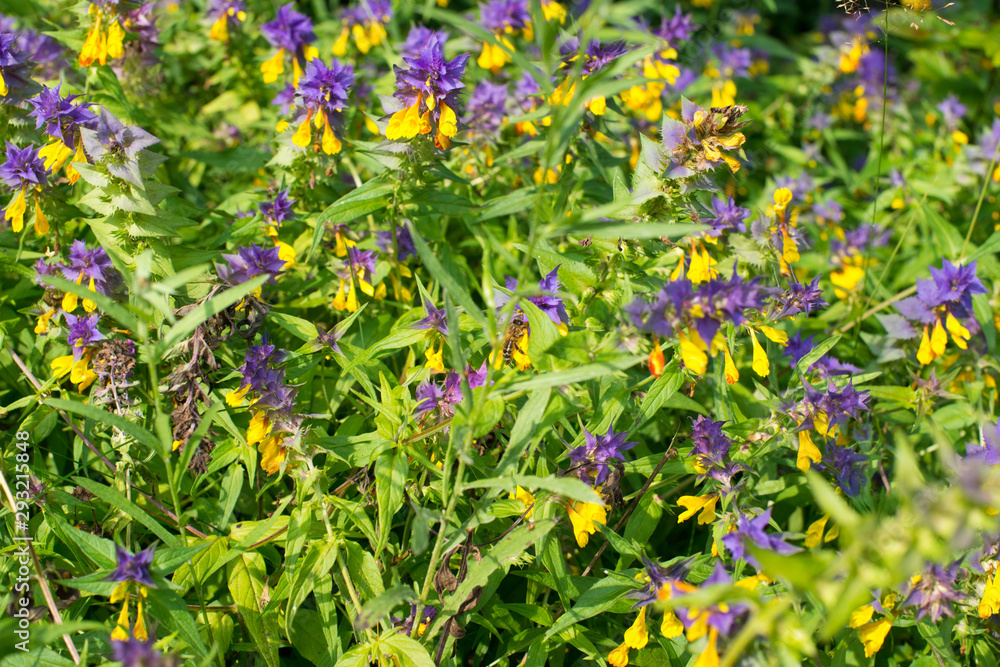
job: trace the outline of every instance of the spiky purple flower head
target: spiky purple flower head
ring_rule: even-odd
[[[304,74],[299,82],[296,94],[299,102],[306,110],[314,112],[322,110],[330,121],[339,116],[342,109],[347,106],[349,93],[355,79],[353,65],[343,64],[333,57],[329,66],[325,65],[320,58],[314,58],[306,67]]]
[[[672,46],[677,46],[678,43],[688,41],[695,30],[695,23],[692,15],[683,13],[679,4],[678,4],[672,17],[663,16],[660,26],[653,31],[655,35],[665,40]]]
[[[738,519],[736,531],[729,533],[722,538],[723,543],[734,559],[742,559],[759,568],[760,564],[749,550],[747,545],[752,545],[758,548],[776,553],[780,555],[786,555],[799,551],[798,547],[786,543],[781,535],[769,534],[764,532],[770,521],[772,508],[768,508],[761,514],[752,518],[745,514],[741,514]]]
[[[749,218],[751,210],[736,205],[734,198],[730,196],[726,199],[715,196],[711,203],[714,215],[701,218],[701,222],[711,225],[712,229],[706,232],[706,236],[719,237],[724,231],[735,230],[742,230],[744,226],[744,221]]]
[[[9,32],[0,32],[0,76],[5,93],[0,96],[0,104],[11,105],[16,105],[24,101],[24,95],[33,85],[28,68],[28,55],[21,50],[17,44],[18,34]]]
[[[426,107],[428,98],[433,98],[432,118],[436,126],[440,118],[441,101],[458,114],[459,105],[458,92],[466,85],[461,81],[469,55],[465,52],[448,61],[444,56],[443,41],[436,35],[432,35],[415,55],[403,57],[405,67],[394,66],[396,81],[396,91],[393,95],[408,107],[413,105],[419,96]]]
[[[445,30],[434,30],[418,23],[411,28],[404,42],[400,48],[400,55],[405,58],[408,57],[417,57],[420,51],[430,40],[435,39],[443,46],[448,39],[449,35]]]
[[[862,486],[866,481],[866,476],[861,465],[867,458],[850,447],[843,447],[833,443],[828,443],[821,462],[814,464],[817,469],[829,471],[842,491],[850,497],[855,497],[860,493]]]
[[[115,570],[106,578],[110,581],[117,582],[134,582],[149,587],[155,587],[151,572],[151,568],[156,546],[154,544],[134,555],[119,545],[116,545],[117,564]]]
[[[268,283],[275,284],[275,277],[282,272],[285,262],[279,255],[281,249],[277,246],[263,248],[254,244],[247,247],[239,247],[235,253],[221,255],[229,264],[216,264],[217,273],[222,281],[230,285],[237,285],[246,282],[259,275],[269,274]]]
[[[415,257],[417,253],[409,226],[404,224],[397,227],[396,232],[396,243],[398,251],[397,261],[404,262],[411,256]],[[392,255],[393,238],[392,230],[376,232],[376,244],[380,251],[388,255]]]
[[[419,415],[434,411],[440,420],[447,419],[454,415],[455,407],[463,398],[461,388],[462,376],[452,370],[446,376],[443,382],[437,384],[426,380],[417,386],[415,393],[418,402],[414,414]],[[468,379],[470,389],[475,389],[484,385],[488,374],[487,364],[485,360],[480,369],[476,370],[466,366],[464,374]]]
[[[615,433],[610,426],[606,435],[596,436],[584,429],[585,444],[575,448],[569,452],[569,457],[573,464],[574,474],[587,484],[598,486],[604,482],[611,471],[610,462],[614,460],[623,461],[623,452],[628,450],[635,446],[636,442],[626,441],[627,432]]]
[[[72,244],[65,263],[60,268],[63,275],[66,279],[79,284],[85,284],[101,294],[112,296],[114,291],[122,284],[123,280],[122,276],[114,267],[106,251],[99,246],[89,250],[83,240],[75,240]]]
[[[464,122],[473,133],[491,139],[495,137],[499,131],[506,113],[506,101],[508,89],[507,85],[495,84],[484,80],[479,83],[473,91],[468,100]]]
[[[139,165],[138,158],[139,152],[161,141],[138,126],[126,126],[102,106],[93,127],[80,127],[84,148],[91,161],[96,164],[106,164],[109,173],[138,187],[142,187],[142,176]]]
[[[585,75],[591,75],[609,65],[631,49],[622,41],[617,41],[609,43],[602,43],[597,40],[593,40],[587,46],[582,73]]]
[[[106,338],[98,329],[97,324],[101,316],[97,313],[84,316],[76,316],[71,313],[64,313],[68,327],[67,340],[73,351],[74,358],[79,359],[82,355],[84,348]]]
[[[261,26],[261,31],[267,40],[273,47],[283,49],[297,56],[303,56],[303,48],[316,39],[312,22],[309,18],[295,10],[294,3],[288,3],[279,9],[274,20]]]
[[[60,84],[53,88],[43,87],[42,91],[34,97],[28,100],[34,109],[27,115],[35,117],[36,129],[45,128],[45,133],[59,140],[67,146],[72,147],[75,143],[79,126],[86,126],[96,120],[96,115],[84,105],[72,103],[79,95],[60,96]]]
[[[413,328],[423,330],[435,329],[445,336],[448,336],[448,329],[446,317],[446,311],[444,308],[440,309],[436,308],[430,301],[426,301],[424,304],[427,315],[413,325]]]
[[[38,156],[38,150],[32,143],[21,149],[7,141],[6,146],[6,160],[0,167],[0,180],[13,189],[32,188],[36,186],[42,186],[48,184],[44,164]]]
[[[748,605],[730,602],[714,604],[706,608],[691,608],[681,607],[676,610],[679,619],[685,627],[689,628],[697,622],[706,622],[709,627],[714,628],[723,636],[728,636],[749,610]],[[722,563],[717,561],[711,575],[700,584],[700,588],[724,585],[733,585],[732,577],[726,570]],[[674,595],[684,595],[690,592],[689,585],[682,586],[672,585]]]
[[[177,663],[172,659],[166,658],[159,652],[154,649],[155,639],[150,637],[147,641],[140,641],[131,635],[126,641],[111,639],[112,660],[122,663],[122,667],[169,667]]]
[[[560,285],[558,278],[558,270],[560,265],[558,265],[538,283],[540,296],[533,296],[528,299],[547,315],[557,325],[569,324],[569,317],[562,298],[558,296]],[[518,280],[510,276],[505,276],[505,288],[510,291],[516,291],[518,287]],[[511,298],[505,294],[500,293],[495,296],[495,302],[498,308],[502,308]],[[521,310],[518,305],[514,310]]]
[[[858,392],[851,383],[846,384],[843,389],[838,389],[833,381],[829,379],[826,390],[817,390],[806,383],[805,388],[805,397],[803,401],[809,408],[810,416],[802,426],[807,429],[812,427],[816,416],[823,414],[831,427],[845,424],[851,419],[859,418],[859,413],[869,409],[868,402],[870,395],[867,391]]]
[[[489,0],[486,4],[480,5],[480,14],[481,24],[487,29],[499,33],[521,32],[531,21],[527,0]]]
[[[289,191],[287,188],[278,192],[272,200],[266,201],[259,205],[259,210],[266,220],[272,224],[280,227],[285,221],[290,220],[294,217],[292,208],[296,201],[289,198]]]
[[[776,320],[793,316],[803,312],[807,315],[814,311],[822,310],[828,306],[822,296],[822,290],[818,285],[820,276],[816,276],[809,284],[799,282],[794,274],[786,278],[788,287],[780,294],[775,297],[775,302],[779,309],[775,316]]]
[[[348,26],[361,25],[367,26],[376,23],[387,23],[394,17],[390,0],[361,0],[356,5],[346,8],[343,14],[344,23]]]
[[[900,604],[902,608],[911,607],[916,609],[915,618],[917,622],[925,616],[930,616],[932,622],[937,623],[942,616],[953,616],[952,605],[964,601],[967,595],[955,589],[962,559],[960,558],[948,565],[932,564],[923,572],[915,583],[911,580],[908,586],[908,590]]]

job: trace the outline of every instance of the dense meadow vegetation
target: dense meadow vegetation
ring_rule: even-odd
[[[1000,6],[985,0],[883,3],[774,0],[364,0],[340,6],[325,0],[16,0],[0,19],[0,438],[0,601],[0,663],[11,667],[93,665],[545,666],[1000,665],[1000,365],[996,356],[1000,292]]]

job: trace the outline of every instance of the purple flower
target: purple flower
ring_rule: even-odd
[[[412,27],[409,32],[406,39],[400,48],[400,55],[405,58],[408,57],[417,57],[420,51],[427,43],[433,39],[443,46],[449,36],[447,32],[443,30],[434,30],[418,23]]]
[[[80,127],[84,149],[92,162],[106,164],[109,173],[128,182],[142,189],[142,174],[140,170],[138,158],[139,152],[161,141],[139,127],[124,125],[102,106],[94,127]]]
[[[531,19],[526,0],[491,0],[485,4],[480,6],[480,17],[482,25],[486,28],[497,33],[510,33],[523,31],[530,23]]]
[[[73,351],[74,358],[78,360],[82,355],[84,348],[106,338],[98,329],[97,324],[101,316],[97,313],[78,317],[70,313],[64,313],[68,327],[67,340]]]
[[[270,44],[276,48],[283,49],[298,57],[304,58],[304,47],[316,39],[311,20],[295,10],[293,2],[280,7],[274,20],[261,25],[261,31]]]
[[[1000,421],[995,425],[984,425],[982,429],[983,439],[983,444],[973,443],[966,443],[966,454],[962,459],[963,463],[992,466],[1000,464]]]
[[[133,555],[116,543],[117,564],[116,568],[106,579],[115,582],[132,582],[149,587],[155,587],[151,573],[151,567],[155,551],[155,544]]]
[[[671,17],[664,16],[661,21],[660,27],[654,30],[655,35],[665,40],[672,46],[676,46],[678,43],[688,41],[695,30],[695,26],[693,16],[682,13],[679,3],[675,8],[675,14]]]
[[[557,326],[568,324],[569,318],[562,298],[558,296],[560,285],[558,279],[559,264],[554,269],[539,282],[540,296],[535,296],[528,299],[547,315]],[[510,276],[505,276],[505,285],[506,289],[513,292],[518,289],[518,280]],[[495,301],[498,309],[503,307],[511,298],[501,293],[496,295]],[[517,305],[514,310],[522,310]]]
[[[259,210],[266,220],[272,224],[279,227],[287,220],[291,220],[294,216],[292,208],[296,201],[288,198],[289,190],[285,189],[278,192],[274,199],[260,204]]]
[[[271,100],[271,105],[279,107],[280,113],[288,113],[294,105],[297,92],[296,87],[291,83],[287,83],[283,89]]]
[[[410,257],[416,257],[416,251],[413,239],[408,225],[404,225],[397,226],[396,233],[396,242],[398,249],[397,261],[404,262]],[[380,251],[388,255],[392,254],[393,236],[391,231],[378,231],[376,234],[376,244]]]
[[[700,219],[703,223],[712,225],[713,229],[705,234],[712,237],[720,237],[723,231],[742,229],[744,221],[749,218],[751,211],[745,208],[736,205],[734,200],[731,196],[726,200],[713,196],[712,205],[714,216]]]
[[[28,56],[17,45],[18,35],[11,33],[0,33],[0,103],[7,105],[16,105],[24,101],[24,95],[32,86],[31,76],[28,70]]]
[[[867,481],[861,464],[866,460],[865,456],[848,447],[842,447],[833,443],[827,443],[822,462],[814,464],[816,468],[829,471],[833,476],[841,490],[850,497],[856,497],[860,492],[862,485]]]
[[[714,628],[723,636],[730,634],[737,623],[750,610],[746,605],[729,601],[711,605],[706,608],[687,608],[681,607],[676,610],[679,619],[687,629],[703,619],[710,627]],[[721,562],[717,561],[711,575],[700,584],[701,588],[724,585],[731,586],[733,582],[731,576],[725,569]],[[673,591],[672,595],[687,594],[696,590],[690,584],[682,583],[673,583],[672,587]]]
[[[0,167],[0,180],[14,190],[46,185],[47,181],[46,173],[43,162],[38,156],[38,150],[32,143],[22,149],[7,141],[6,146],[6,161]]]
[[[75,145],[78,127],[88,125],[96,119],[96,115],[84,106],[72,103],[79,95],[70,95],[62,97],[59,92],[61,83],[54,88],[43,87],[43,91],[28,101],[34,108],[28,115],[35,117],[36,129],[45,128],[45,133],[61,141],[64,145],[71,147]]]
[[[265,248],[260,247],[254,244],[248,247],[241,247],[233,254],[223,254],[222,257],[227,260],[228,265],[216,264],[217,273],[222,281],[233,286],[246,282],[259,275],[270,274],[268,282],[275,285],[274,277],[282,272],[285,262],[279,255],[281,249],[277,246]]]
[[[829,200],[831,201],[816,203],[812,209],[818,219],[834,224],[838,224],[843,220],[844,214],[843,206],[834,200]]]
[[[727,78],[740,77],[745,77],[749,74],[749,69],[752,63],[752,56],[750,50],[745,48],[732,48],[724,44],[717,44],[712,49],[713,55],[719,60],[719,69],[723,77]]]
[[[435,412],[439,420],[444,420],[454,416],[455,407],[462,399],[461,382],[462,376],[452,370],[446,376],[442,383],[436,384],[426,380],[418,386],[415,392],[418,403],[414,414],[421,415],[431,412]],[[484,385],[488,373],[487,367],[485,360],[482,367],[476,371],[467,366],[465,373],[471,390]]]
[[[403,57],[405,67],[394,66],[396,91],[393,96],[402,102],[406,108],[393,113],[386,137],[393,140],[401,138],[412,138],[419,130],[419,122],[414,128],[407,125],[412,119],[406,113],[419,118],[429,111],[432,124],[439,129],[435,140],[441,148],[447,148],[456,129],[452,126],[441,127],[442,113],[448,113],[448,121],[457,122],[460,109],[458,94],[464,85],[461,80],[469,55],[465,52],[448,61],[444,56],[443,42],[435,35],[430,37],[423,47],[414,55]]]
[[[484,80],[478,84],[469,98],[465,115],[463,121],[471,131],[483,137],[492,139],[497,135],[502,124],[506,111],[507,85],[494,84]]]
[[[751,519],[745,514],[740,514],[736,531],[729,533],[722,538],[723,543],[735,559],[742,559],[760,569],[760,564],[748,549],[749,544],[761,549],[774,552],[780,555],[786,555],[797,552],[799,548],[786,543],[781,535],[769,534],[764,532],[770,521],[772,508],[768,508],[761,514]]]
[[[825,354],[805,370],[814,370],[825,376],[844,375],[859,373],[861,369],[851,364],[842,362]],[[810,352],[815,346],[813,342],[814,336],[803,338],[801,332],[796,332],[788,341],[783,353],[786,357],[790,358],[792,366],[796,365],[800,359]]]
[[[373,250],[361,251],[352,245],[347,252],[347,266],[339,273],[345,280],[349,278],[352,272],[356,277],[362,279],[366,276],[371,277],[375,271],[375,265],[378,252]]]
[[[911,580],[904,598],[899,607],[912,607],[916,609],[915,617],[917,621],[928,615],[935,624],[942,615],[953,616],[951,605],[965,600],[966,596],[955,588],[961,562],[961,558],[946,566],[937,564],[930,565],[914,584]]]
[[[959,121],[965,116],[967,109],[958,99],[956,95],[951,94],[936,107],[940,111],[944,119],[946,126],[950,129],[955,129]]]
[[[945,258],[941,269],[930,268],[931,281],[917,280],[918,296],[929,307],[946,305],[953,314],[960,317],[970,317],[972,308],[972,295],[983,294],[987,292],[981,281],[976,277],[976,261],[964,266],[956,266]]]
[[[731,461],[729,455],[733,441],[721,431],[725,422],[712,420],[702,415],[692,419],[692,436],[693,445],[690,455],[694,458],[696,466],[701,472],[701,479],[710,478],[722,484],[724,492],[732,491],[737,485],[732,484],[733,477],[739,472],[744,472],[748,470],[745,465]]]
[[[103,248],[98,246],[92,250],[88,250],[84,241],[76,240],[72,244],[65,264],[58,267],[66,279],[79,284],[87,283],[90,289],[107,296],[111,296],[116,289],[123,281],[121,274],[115,269],[107,253]]]
[[[626,53],[630,50],[624,42],[620,41],[604,44],[594,39],[588,44],[584,61],[582,73],[585,75],[590,75],[602,69],[616,60],[622,55]]]
[[[348,103],[349,91],[355,79],[352,64],[341,64],[336,58],[332,59],[329,68],[317,57],[307,64],[304,75],[299,81],[297,89],[297,97],[304,108],[311,113],[322,111],[331,122]]]
[[[816,276],[811,283],[807,284],[800,283],[794,273],[787,278],[788,288],[775,298],[776,305],[780,308],[775,317],[779,319],[796,315],[803,312],[809,315],[812,311],[825,309],[828,305],[822,297],[822,290],[818,285],[820,276]]]
[[[859,392],[849,383],[839,391],[832,380],[828,380],[826,391],[818,391],[806,383],[805,388],[805,396],[803,403],[811,416],[806,419],[800,428],[812,428],[816,417],[820,416],[827,421],[829,427],[846,424],[849,419],[858,419],[858,413],[869,408],[867,402],[871,395],[867,392]]]
[[[155,639],[151,638],[146,641],[141,641],[131,636],[125,641],[111,640],[112,654],[112,660],[122,663],[122,667],[166,667],[176,664],[172,659],[164,658],[161,653],[154,649]]]
[[[367,26],[377,23],[386,24],[393,18],[393,11],[389,0],[361,0],[356,6],[346,8],[343,15],[344,22],[347,26],[360,25]]]
[[[409,616],[405,619],[401,617],[391,616],[393,627],[398,628],[398,632],[408,635],[411,634],[416,617],[416,605],[412,603]],[[438,611],[436,607],[428,605],[423,608],[421,615],[421,626],[429,625],[436,617]],[[422,634],[422,630],[417,631]]]
[[[614,433],[610,426],[608,432],[598,438],[584,428],[585,444],[575,448],[569,452],[569,457],[573,463],[574,474],[587,484],[591,484],[596,487],[603,484],[611,470],[610,461],[614,460],[623,461],[622,453],[633,447],[638,443],[625,440],[627,433]]]
[[[430,301],[424,303],[427,316],[415,323],[412,328],[424,330],[435,329],[445,336],[448,336],[448,330],[446,318],[446,309],[437,309]]]

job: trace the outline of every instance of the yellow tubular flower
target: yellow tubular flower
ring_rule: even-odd
[[[698,519],[699,525],[705,525],[710,523],[715,520],[715,510],[718,500],[718,496],[714,495],[706,495],[702,496],[681,496],[678,500],[678,505],[685,508],[687,510],[677,517],[678,523],[682,523],[693,516],[700,511],[701,513]]]
[[[628,663],[629,646],[625,643],[624,643],[610,652],[608,656],[608,663],[614,667],[626,667]]]
[[[113,21],[109,26],[107,38],[107,57],[114,59],[118,59],[124,56],[123,46],[124,36],[124,31],[118,21]]]
[[[259,449],[261,456],[261,468],[269,475],[274,474],[280,470],[280,466],[284,462],[286,449],[280,445],[282,440],[280,436],[270,436],[260,444]]]
[[[443,340],[440,347],[436,352],[433,343],[428,348],[425,353],[428,360],[424,366],[434,372],[444,372],[445,368],[443,362]]]
[[[265,83],[274,83],[284,71],[284,49],[279,49],[273,56],[262,64],[260,68],[263,75],[263,79]]]
[[[727,347],[725,350],[725,362],[724,371],[727,384],[732,385],[739,381],[739,372]]]
[[[133,636],[138,640],[144,642],[148,640],[148,635],[144,620],[143,609],[143,597],[140,593],[138,597],[137,610],[137,619],[133,631]]]
[[[525,517],[529,519],[532,517],[536,498],[528,491],[518,485],[516,488],[516,492],[510,494],[508,498],[520,501],[525,507],[527,511]]]
[[[946,328],[951,335],[953,340],[960,349],[967,349],[967,342],[971,336],[970,331],[961,324],[949,311],[946,318]]]
[[[59,139],[55,139],[50,143],[39,149],[38,156],[43,162],[45,169],[51,173],[55,173],[64,166],[67,161],[73,154],[73,150],[64,144]]]
[[[680,620],[672,610],[668,610],[664,612],[662,623],[661,622],[660,631],[663,636],[668,639],[680,636],[683,632],[683,625]]]
[[[567,505],[567,510],[578,546],[582,548],[586,546],[589,541],[589,535],[598,531],[595,522],[606,525],[607,519],[606,509],[601,505],[576,501],[571,505]]]
[[[877,621],[864,624],[857,629],[858,635],[864,647],[865,656],[870,658],[876,654],[882,646],[887,635],[892,626],[892,621],[888,618],[884,618]]]
[[[928,327],[925,325],[923,329],[923,333],[917,354],[918,361],[923,365],[929,365],[936,357],[932,350],[928,332]]]
[[[306,117],[292,137],[292,143],[299,147],[307,147],[311,142],[311,129],[312,111],[309,110]]]
[[[49,223],[40,206],[37,194],[36,194],[34,199],[35,211],[35,221],[34,228],[37,235],[43,235],[49,232]],[[93,284],[93,279],[91,279],[91,284]]]
[[[709,638],[707,647],[698,658],[693,667],[718,667],[719,663],[719,656],[717,650],[717,642],[718,632],[714,627],[709,632]]]
[[[940,318],[938,318],[931,334],[930,341],[931,350],[936,358],[943,355],[945,351],[947,342],[947,336],[940,320]]]
[[[630,628],[624,633],[624,643],[630,647],[638,650],[644,648],[648,642],[648,631],[646,625],[646,611],[647,607],[642,607],[638,616],[635,620]]]
[[[690,338],[682,332],[678,332],[678,337],[680,344],[680,350],[685,366],[698,375],[703,375],[706,371],[708,358],[706,353],[707,347],[701,339],[696,330],[693,329],[689,332]]]
[[[111,639],[117,641],[127,641],[129,634],[129,620],[128,607],[129,605],[127,595],[125,601],[116,623],[116,627],[111,634]]]
[[[567,15],[566,8],[558,2],[551,0],[547,2],[543,0],[541,7],[543,12],[543,16],[546,21],[554,20],[558,20],[560,24],[564,24]]]
[[[810,524],[806,532],[806,539],[803,545],[808,548],[813,548],[822,544],[824,531],[829,518],[827,515]]]
[[[811,467],[811,463],[819,463],[821,460],[821,454],[819,450],[813,442],[811,436],[807,430],[799,431],[799,444],[796,467],[803,471],[808,471]]]
[[[26,208],[25,188],[22,187],[5,210],[4,218],[11,223],[14,232],[18,233],[22,230]]]
[[[1000,569],[994,575],[992,579],[988,578],[982,599],[978,607],[978,615],[982,618],[987,618],[995,614],[1000,613]]]
[[[323,121],[324,129],[322,141],[322,148],[325,154],[330,155],[338,154],[342,148],[342,144],[333,131],[325,114],[323,114]]]
[[[782,346],[787,346],[788,340],[788,336],[784,331],[768,326],[762,325],[758,327],[761,331],[769,340]]]
[[[750,332],[752,343],[753,356],[752,367],[755,373],[761,377],[767,377],[769,373],[769,360],[763,348],[759,343],[753,329],[751,327]]]
[[[874,614],[874,607],[870,604],[866,604],[856,609],[851,613],[849,623],[850,627],[855,629],[869,622]]]

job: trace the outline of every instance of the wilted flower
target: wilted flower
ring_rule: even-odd
[[[318,55],[318,48],[309,45],[316,39],[311,20],[294,9],[294,3],[288,3],[279,9],[275,19],[261,26],[261,31],[272,47],[277,49],[276,53],[261,65],[261,69],[265,83],[273,83],[284,71],[284,60],[286,52],[291,56],[293,69],[293,84],[297,85],[302,74],[302,66]]]
[[[420,134],[426,134],[435,129],[435,146],[446,150],[450,145],[450,138],[457,134],[458,112],[458,93],[464,86],[461,80],[469,54],[461,54],[449,61],[445,60],[442,42],[435,36],[430,38],[416,56],[404,57],[405,68],[395,65],[396,87],[395,97],[406,106],[392,114],[385,136],[388,140],[410,139]]]
[[[739,161],[724,151],[737,150],[745,143],[745,136],[739,131],[749,123],[739,120],[746,111],[746,107],[741,105],[727,106],[723,108],[713,108],[708,112],[684,98],[681,122],[668,117],[664,119],[663,138],[661,153],[667,164],[654,165],[669,178],[684,178],[712,169],[720,162],[725,162],[733,174],[740,169]]]

